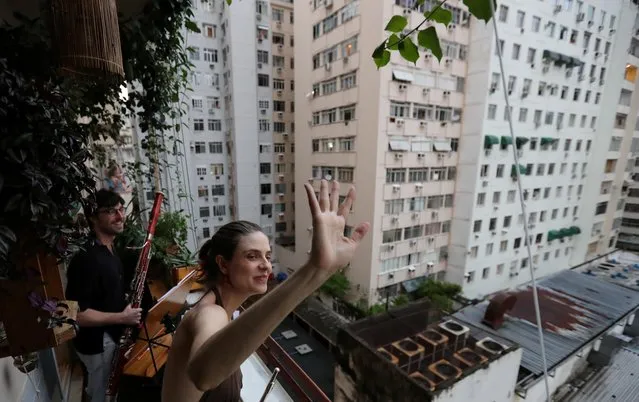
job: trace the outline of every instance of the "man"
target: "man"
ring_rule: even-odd
[[[79,302],[79,310],[77,320],[80,330],[73,342],[76,351],[88,374],[86,392],[93,402],[104,402],[113,356],[123,328],[128,325],[135,325],[140,322],[141,309],[126,305],[125,293],[127,284],[123,281],[123,268],[122,263],[114,250],[114,238],[124,230],[125,213],[123,199],[115,192],[103,189],[96,192],[94,205],[85,211],[91,230],[91,235],[83,250],[74,255],[68,267],[66,298]]]

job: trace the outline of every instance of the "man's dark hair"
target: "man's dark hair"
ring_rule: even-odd
[[[115,191],[105,189],[101,189],[96,192],[94,196],[87,199],[84,207],[85,211],[85,215],[88,217],[94,217],[100,209],[105,208],[110,208],[115,207],[118,205],[124,205],[125,203],[124,199]]]

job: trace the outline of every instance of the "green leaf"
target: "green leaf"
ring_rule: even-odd
[[[398,35],[397,35],[393,33],[388,39],[387,44],[388,42],[388,49],[391,50],[399,50],[398,48],[398,44],[399,44],[401,40]]]
[[[490,1],[493,1],[494,7],[496,10],[497,5],[495,0],[463,0],[463,3],[467,6],[469,11],[472,15],[478,19],[483,20],[487,23],[492,17],[492,11]]]
[[[448,10],[441,7],[435,9],[431,12],[427,12],[424,14],[427,19],[443,24],[446,26],[452,21],[452,13]]]
[[[397,32],[401,32],[406,26],[408,22],[407,22],[406,18],[402,16],[394,15],[390,20],[387,25],[385,29],[387,31],[397,33]]]
[[[201,31],[195,22],[191,21],[192,20],[187,20],[185,23],[186,28],[193,32],[197,33],[201,33]]]
[[[231,6],[230,5],[232,4],[232,0],[226,0],[227,5]]]
[[[385,66],[389,63],[391,54],[389,50],[383,50],[380,56],[376,58],[374,56],[374,61],[378,69]]]
[[[418,42],[420,46],[430,50],[435,57],[439,60],[441,60],[443,54],[441,48],[439,40],[435,28],[431,26],[423,30],[420,30],[418,34]]]
[[[415,64],[419,57],[419,52],[417,47],[412,41],[411,37],[405,37],[402,42],[400,42],[398,46],[400,54],[403,58]]]

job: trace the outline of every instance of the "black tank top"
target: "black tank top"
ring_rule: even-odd
[[[204,393],[200,399],[200,402],[241,402],[242,376],[241,368],[239,369],[233,373],[217,387]],[[216,304],[223,308],[224,308],[223,303],[218,290],[214,287],[211,288],[216,297]]]

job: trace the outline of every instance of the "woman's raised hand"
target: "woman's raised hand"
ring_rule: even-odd
[[[350,238],[343,235],[347,216],[355,199],[355,188],[351,187],[343,203],[339,206],[339,185],[338,181],[332,181],[329,195],[329,183],[325,180],[321,180],[318,200],[311,184],[305,184],[310,210],[312,215],[313,229],[312,246],[309,264],[315,268],[326,274],[326,279],[339,269],[345,267],[351,260],[360,242],[370,229],[369,222],[361,223],[354,229]]]

